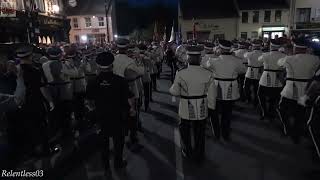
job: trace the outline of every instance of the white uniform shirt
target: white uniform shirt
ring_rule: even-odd
[[[248,64],[248,62],[246,58],[243,56],[249,51],[246,49],[239,49],[235,51],[234,50],[234,55],[242,60],[242,63],[246,65]]]
[[[262,62],[258,61],[258,59],[263,53],[262,51],[258,50],[253,50],[255,51],[245,53],[244,56],[247,59],[248,63],[248,68],[245,77],[251,79],[259,80],[262,74],[263,68],[262,70],[263,66]]]
[[[187,52],[185,48],[185,45],[182,45],[178,46],[175,52],[175,56],[177,57],[180,62],[187,62]]]
[[[213,72],[215,79],[215,83],[217,87],[217,99],[222,100],[236,100],[240,97],[238,85],[238,80],[237,82],[238,75],[245,72],[245,67],[238,58],[233,56],[234,55],[220,55],[218,58],[210,59],[207,64],[207,68],[208,68]]]
[[[264,66],[264,70],[259,82],[259,83],[261,86],[270,87],[283,87],[283,85],[280,79],[280,74],[278,73],[282,73],[282,69],[281,68],[278,64],[278,60],[285,57],[286,56],[285,54],[278,51],[270,51],[272,52],[265,53],[261,56],[260,56],[258,60],[263,63]]]
[[[186,68],[177,72],[174,83],[170,89],[170,93],[175,96],[180,96],[179,112],[179,116],[183,119],[192,120],[205,120],[208,116],[208,108],[215,109],[216,88],[214,84],[213,77],[211,72],[199,66],[188,65],[190,66]]]
[[[306,87],[308,83],[312,78],[314,76],[315,72],[319,66],[320,62],[318,57],[313,55],[307,54],[296,54],[298,55],[288,56],[284,58],[283,58],[278,61],[278,65],[283,67],[286,68],[287,75],[287,79],[286,84],[281,94],[283,97],[294,100],[297,100],[305,94]]]
[[[210,59],[216,58],[218,57],[214,54],[205,54],[202,58],[200,65],[205,68],[207,68],[207,64]]]

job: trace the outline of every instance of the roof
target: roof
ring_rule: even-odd
[[[105,0],[78,0],[77,2],[77,6],[75,7],[67,6],[66,11],[67,15],[69,16],[86,15],[103,14],[105,13]]]
[[[238,5],[240,10],[248,10],[265,9],[287,9],[290,7],[288,1],[289,0],[236,0],[238,1]]]
[[[180,0],[180,5],[182,13],[184,19],[204,19],[223,18],[227,18],[238,17],[238,15],[237,10],[233,1],[234,0],[184,0]]]

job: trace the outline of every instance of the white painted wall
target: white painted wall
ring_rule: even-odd
[[[210,34],[209,39],[213,39],[214,35],[217,34],[225,34],[225,39],[230,40],[234,39],[236,37],[237,33],[237,27],[238,19],[236,18],[223,18],[219,19],[198,19],[194,21],[199,23],[200,24],[196,26],[196,30],[199,31],[210,31]],[[182,35],[183,40],[186,41],[187,39],[187,33],[191,31],[192,33],[193,29],[193,24],[194,24],[192,20],[186,20],[180,19],[180,23],[181,27]]]
[[[281,22],[275,22],[275,13],[277,9],[272,9],[271,12],[271,22],[264,22],[264,14],[265,10],[247,10],[249,11],[244,10],[240,11],[240,17],[238,21],[239,25],[238,36],[239,39],[241,35],[241,32],[247,32],[248,36],[248,38],[252,38],[252,32],[254,31],[258,32],[258,36],[262,36],[262,27],[265,26],[278,26],[282,27],[285,26],[285,32],[288,36],[289,30],[289,23],[290,13],[289,9],[282,9],[282,13]],[[259,23],[253,23],[253,11],[259,11]],[[242,23],[242,12],[248,12],[249,16],[248,21],[248,23]]]
[[[107,34],[106,23],[106,19],[104,14],[96,14],[98,15],[82,16],[68,16],[68,20],[69,18],[71,20],[70,25],[71,25],[70,36],[69,36],[71,44],[72,43],[76,43],[75,35],[78,35],[80,38],[81,43],[86,43],[83,41],[81,41],[81,36],[91,34]],[[108,18],[109,26],[109,38],[110,36],[111,41],[113,41],[112,22],[110,15]],[[85,21],[85,17],[91,17],[91,23],[92,27],[86,27]],[[98,16],[99,17],[104,17],[104,26],[99,26]],[[74,28],[73,18],[77,18],[78,20],[78,28]]]

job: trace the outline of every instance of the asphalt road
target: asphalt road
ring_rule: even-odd
[[[143,129],[143,133],[139,133],[140,141],[144,148],[139,152],[132,152],[125,148],[125,157],[128,161],[128,165],[126,169],[121,171],[116,171],[112,168],[112,175],[105,176],[99,152],[97,148],[96,135],[91,135],[87,136],[80,145],[80,150],[74,150],[71,148],[65,148],[63,152],[53,158],[44,160],[38,166],[48,169],[54,167],[54,171],[50,170],[47,175],[50,179],[69,180],[144,180],[256,180],[320,180],[320,163],[313,160],[311,151],[313,147],[308,139],[304,139],[302,143],[298,145],[293,144],[289,138],[281,135],[278,121],[269,122],[268,120],[260,121],[255,107],[242,103],[237,103],[235,110],[233,114],[231,142],[217,141],[210,137],[210,131],[207,132],[208,136],[206,140],[206,160],[202,166],[197,165],[187,161],[182,158],[180,148],[180,136],[177,127],[178,121],[177,110],[178,102],[173,102],[168,90],[171,84],[169,80],[169,70],[165,68],[158,86],[158,92],[154,92],[153,98],[155,102],[150,104],[152,110],[142,113],[141,118]]]

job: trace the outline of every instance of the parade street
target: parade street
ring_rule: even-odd
[[[167,92],[171,84],[169,80],[169,69],[166,67],[159,80],[158,91],[154,96],[154,103],[151,104],[151,110],[145,114],[143,111],[141,119],[144,132],[139,134],[140,138],[140,142],[144,147],[138,152],[132,152],[125,148],[125,157],[129,163],[126,170],[116,171],[112,168],[112,173],[105,177],[101,156],[98,151],[95,136],[87,136],[77,153],[64,149],[60,156],[65,156],[64,158],[56,157],[50,159],[50,164],[57,164],[58,159],[62,159],[58,166],[45,172],[50,173],[50,179],[59,179],[69,180],[73,179],[82,180],[105,180],[109,179],[120,180],[131,180],[135,179],[144,180],[213,180],[211,179],[221,180],[315,180],[320,178],[320,170],[317,162],[313,162],[311,156],[312,144],[305,140],[299,145],[294,145],[289,138],[282,136],[280,132],[278,122],[271,123],[267,120],[263,121],[259,120],[254,108],[243,103],[238,103],[233,114],[231,142],[217,141],[212,137],[211,131],[207,128],[206,149],[206,160],[201,166],[184,160],[181,153],[179,132],[177,128],[178,117],[177,112],[178,98],[176,103],[172,103],[172,96]]]

